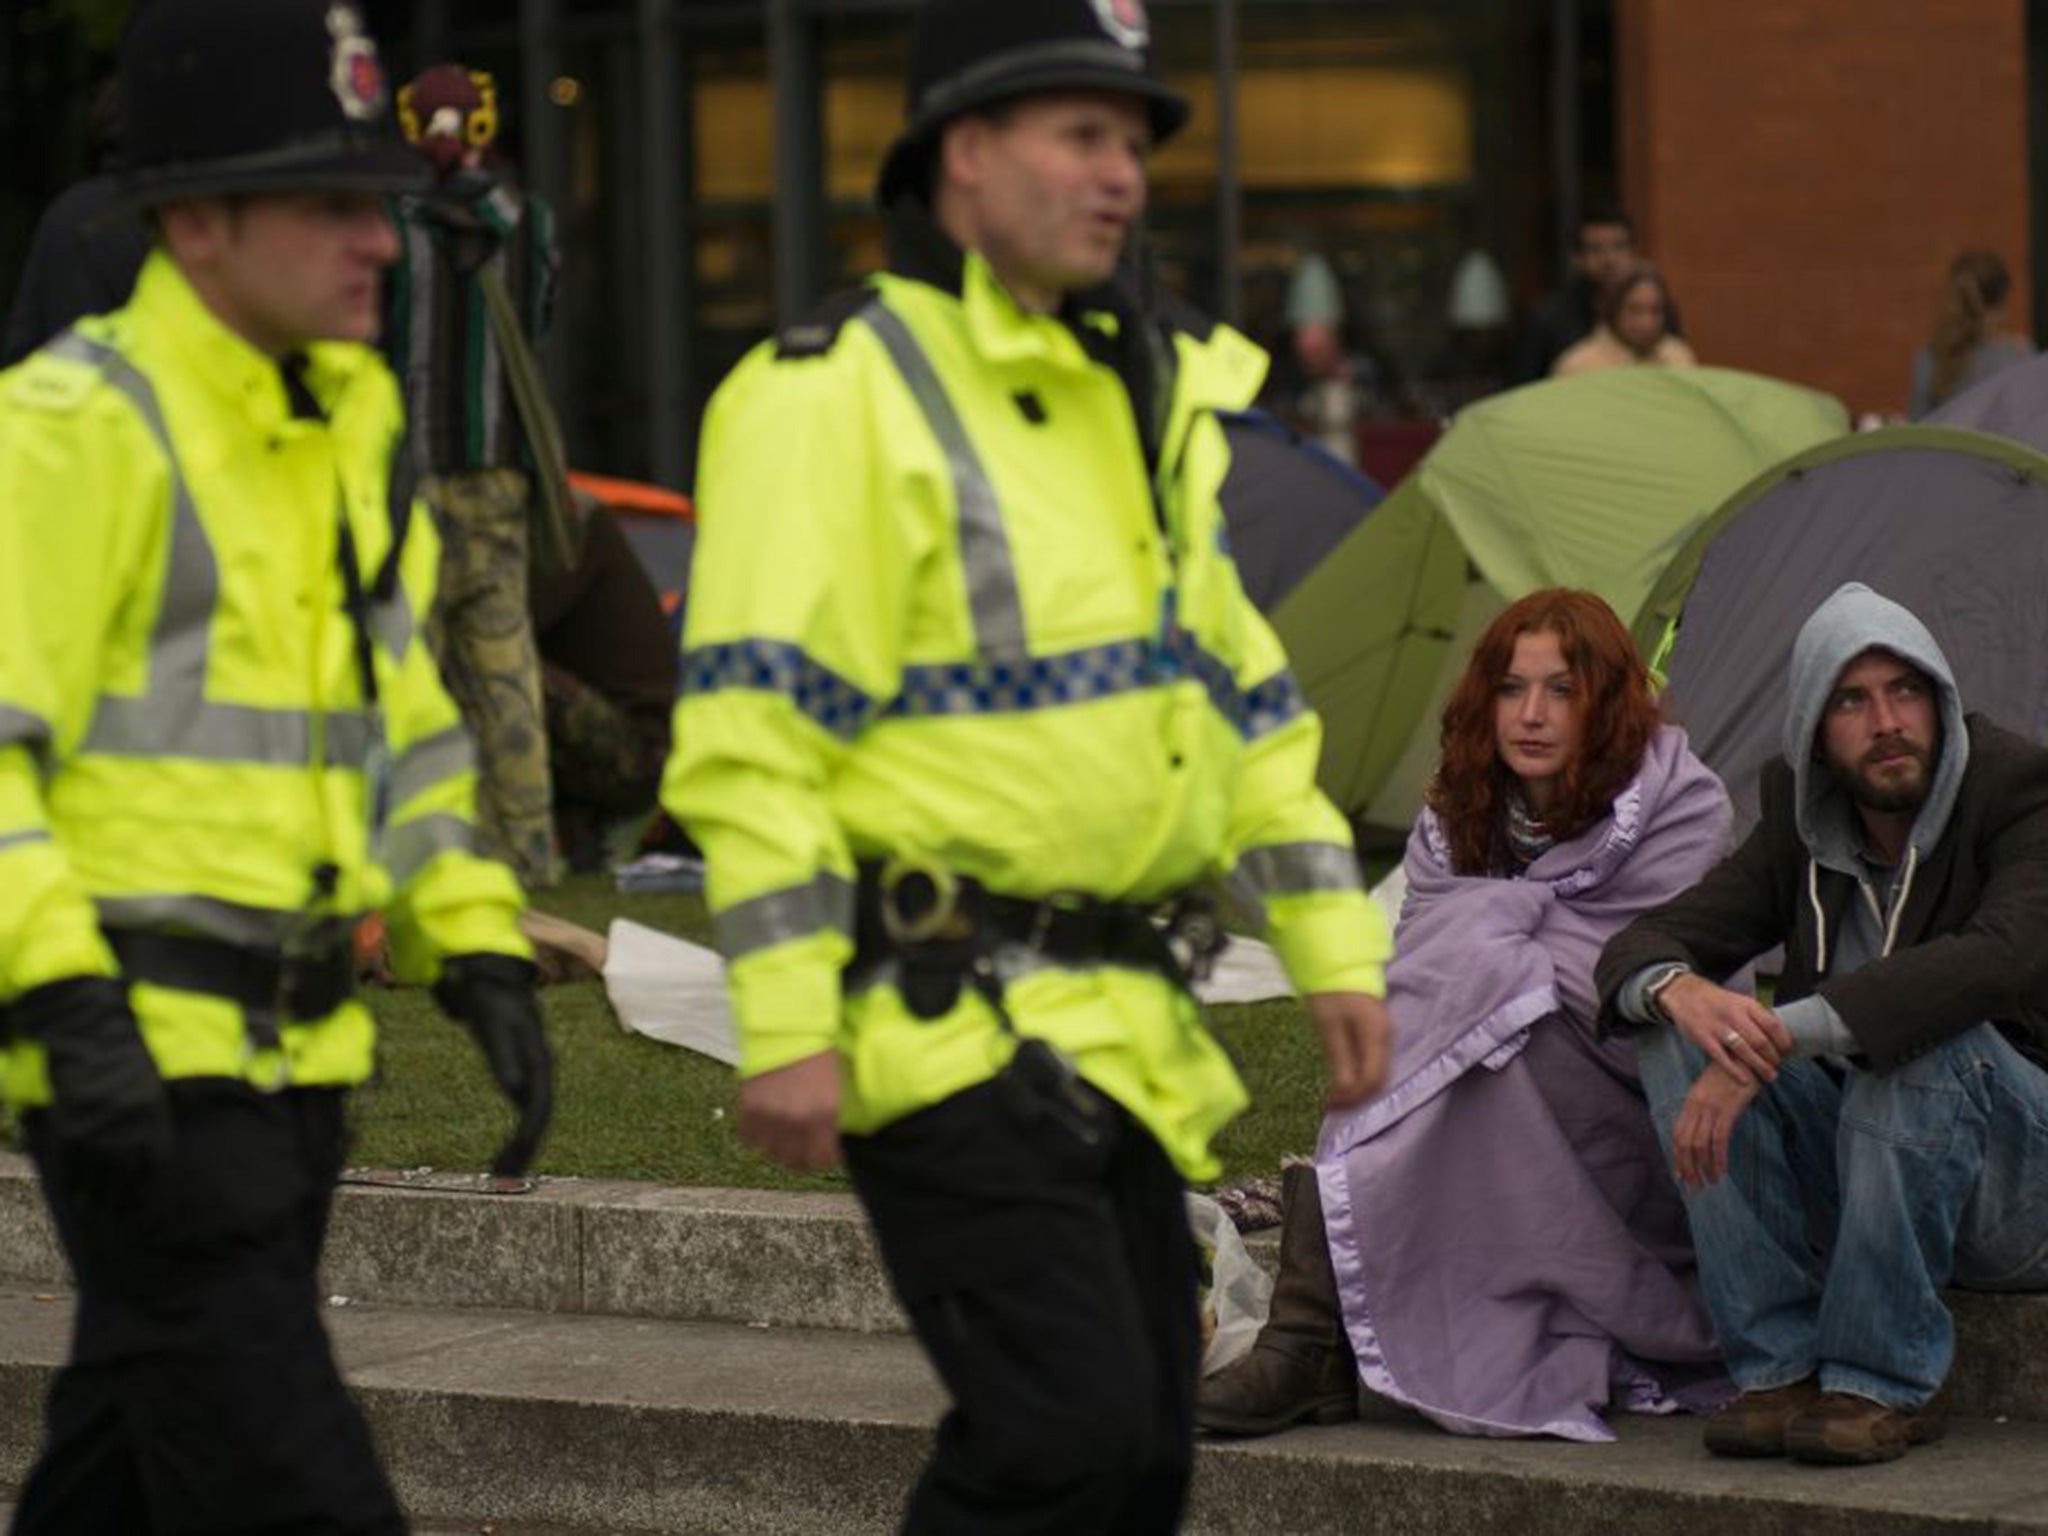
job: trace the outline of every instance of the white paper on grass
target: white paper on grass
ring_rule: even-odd
[[[603,976],[610,1003],[624,1027],[664,1042],[693,1050],[732,1066],[738,1062],[739,1054],[726,991],[723,960],[715,951],[627,920],[616,919],[610,924],[608,953]]]
[[[1294,996],[1294,991],[1276,954],[1271,947],[1255,939],[1233,935],[1207,978],[1197,985],[1196,993],[1204,1003],[1247,1003]]]

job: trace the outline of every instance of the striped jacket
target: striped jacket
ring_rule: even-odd
[[[986,1003],[970,993],[940,1021],[915,1019],[887,981],[845,996],[856,864],[902,854],[940,863],[1015,897],[1071,893],[1144,902],[1229,876],[1256,907],[1299,989],[1380,992],[1389,936],[1361,887],[1346,824],[1314,786],[1320,733],[1225,550],[1218,496],[1228,451],[1214,411],[1245,405],[1263,375],[1264,356],[1229,329],[1161,334],[1172,376],[1148,456],[1122,374],[1108,360],[1119,323],[1103,312],[1056,318],[1021,311],[977,255],[881,278],[851,317],[789,333],[746,359],[711,404],[699,488],[700,532],[665,801],[709,853],[709,899],[729,966],[746,1074],[836,1048],[843,1062],[843,1128],[865,1132],[990,1077],[1011,1049]],[[1020,1029],[1055,1041],[1097,1086],[1132,1110],[1191,1177],[1214,1171],[1208,1140],[1245,1102],[1236,1075],[1185,996],[1148,971],[1062,969],[1016,953],[1006,999]]]
[[[474,773],[469,743],[418,628],[432,598],[439,546],[428,518],[411,515],[390,583],[376,583],[394,546],[392,458],[402,423],[395,389],[376,354],[356,345],[315,343],[298,375],[311,408],[296,408],[281,369],[214,317],[166,255],[155,254],[124,310],[85,322],[0,378],[0,1004],[45,982],[117,970],[103,933],[109,926],[190,935],[272,952],[303,938],[309,920],[338,931],[369,910],[386,910],[399,969],[424,981],[449,954],[531,952],[516,925],[522,899],[508,871],[472,853]],[[216,997],[142,986],[134,999],[146,1042],[165,1076],[241,1076],[267,1087],[358,1083],[372,1067],[372,1019],[358,1002],[283,1028],[281,1047],[260,1046],[238,1008]],[[366,709],[355,630],[345,615],[338,540],[343,517],[376,597],[370,622],[381,712]],[[0,1068],[12,1103],[46,1100],[40,1046],[15,1041]]]

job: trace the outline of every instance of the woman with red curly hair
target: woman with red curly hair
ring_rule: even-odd
[[[1731,820],[1727,795],[1675,726],[1661,723],[1640,656],[1614,612],[1592,593],[1550,588],[1508,606],[1480,640],[1444,711],[1440,766],[1403,861],[1407,882],[1387,988],[1398,1041],[1389,1090],[1362,1106],[1326,1117],[1315,1163],[1286,1170],[1281,1269],[1270,1318],[1251,1355],[1204,1385],[1197,1422],[1217,1433],[1264,1434],[1307,1418],[1326,1423],[1356,1416],[1359,1384],[1458,1433],[1608,1440],[1607,1409],[1712,1411],[1730,1396],[1698,1289],[1684,1211],[1638,1085],[1632,1043],[1596,1038],[1593,966],[1606,939],[1635,916],[1687,888],[1721,856]]]

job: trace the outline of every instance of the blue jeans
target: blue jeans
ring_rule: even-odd
[[[1686,1196],[1703,1289],[1732,1376],[1745,1391],[1768,1390],[1818,1373],[1823,1391],[1853,1393],[1898,1409],[1920,1406],[1940,1389],[1954,1354],[1953,1322],[1939,1295],[1945,1284],[1988,1290],[2048,1290],[2048,1074],[2018,1053],[1992,1026],[1982,1024],[1885,1074],[1808,1060],[1789,1061],[1736,1123],[1726,1179]],[[1666,1155],[1686,1092],[1706,1058],[1670,1027],[1652,1027],[1640,1036],[1641,1077]]]

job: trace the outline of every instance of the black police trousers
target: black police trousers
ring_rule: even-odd
[[[899,1297],[952,1402],[904,1517],[906,1533],[1090,1536],[1173,1532],[1179,1521],[1192,1468],[1193,1406],[1200,1357],[1196,1257],[1184,1205],[1182,1181],[1154,1138],[1129,1114],[1089,1088],[1102,1107],[1100,1141],[1090,1147],[1055,1116],[1023,1119],[986,1083],[845,1144],[848,1165]]]
[[[118,1216],[77,1201],[40,1113],[26,1116],[29,1147],[79,1294],[71,1358],[51,1387],[43,1448],[23,1490],[13,1529],[17,1536],[257,1536],[383,1536],[407,1529],[359,1411],[343,1386],[322,1321],[317,1265],[346,1139],[343,1092],[305,1089],[264,1096],[232,1080],[198,1079],[170,1084],[177,1141],[169,1173],[143,1209]]]

